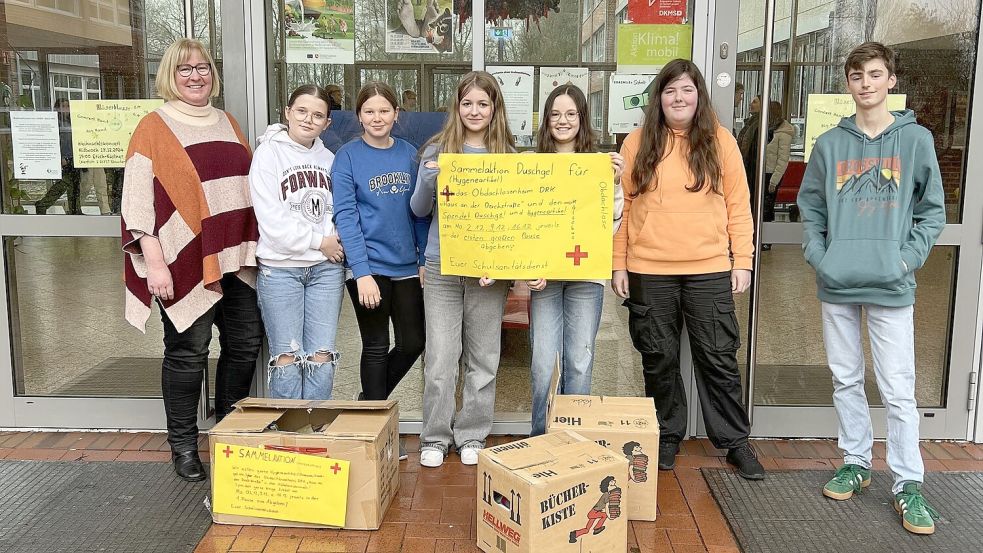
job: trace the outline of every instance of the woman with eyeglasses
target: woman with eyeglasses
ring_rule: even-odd
[[[309,84],[298,87],[291,95],[284,112],[287,124],[271,124],[260,140],[249,172],[249,184],[260,232],[256,255],[260,264],[257,282],[258,299],[271,355],[267,369],[270,395],[274,398],[324,400],[331,398],[335,368],[339,356],[334,347],[344,287],[344,253],[332,221],[332,195],[330,171],[335,157],[323,144],[320,135],[330,124],[329,95],[321,87]]]
[[[596,336],[599,328],[606,280],[566,281],[550,281],[539,279],[528,282],[531,291],[530,312],[532,417],[531,436],[545,433],[547,397],[557,354],[561,356],[562,378],[560,384],[560,393],[586,395],[590,393]],[[575,85],[564,85],[554,90],[547,98],[542,111],[545,115],[537,136],[537,153],[596,153],[596,134],[590,123],[590,112],[584,93]],[[624,160],[619,153],[610,152],[613,174],[614,201],[613,216],[616,231],[620,222],[624,199],[620,183]]]
[[[209,354],[213,323],[220,331],[220,351],[216,373],[215,410],[218,421],[231,411],[235,403],[248,395],[263,335],[255,288],[258,230],[249,192],[248,177],[251,155],[247,140],[232,115],[210,106],[210,99],[219,95],[220,82],[207,49],[198,40],[178,39],[164,51],[156,78],[156,89],[166,103],[140,120],[129,143],[122,196],[122,239],[125,256],[125,317],[143,332],[154,302],[159,306],[163,327],[162,392],[174,469],[181,478],[193,482],[207,477],[198,454],[198,407]]]
[[[362,135],[338,149],[332,171],[335,206],[334,219],[346,251],[349,273],[347,285],[358,323],[362,342],[360,369],[362,391],[359,398],[369,400],[386,400],[423,352],[425,341],[422,270],[430,219],[415,217],[410,210],[410,200],[417,177],[416,150],[410,143],[390,135],[399,115],[399,103],[395,90],[386,83],[375,81],[364,85],[356,96],[355,111],[363,130]],[[400,459],[406,458],[405,447],[400,442]],[[395,343],[390,350],[390,322]]]

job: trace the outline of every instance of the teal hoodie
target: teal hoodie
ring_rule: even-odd
[[[895,121],[877,137],[869,138],[857,127],[854,116],[841,119],[839,125],[821,135],[814,146],[797,199],[804,227],[803,248],[805,259],[816,271],[819,300],[830,303],[868,304],[889,307],[909,306],[914,303],[915,282],[914,271],[922,266],[946,222],[941,176],[931,132],[917,124],[913,110],[894,111]]]

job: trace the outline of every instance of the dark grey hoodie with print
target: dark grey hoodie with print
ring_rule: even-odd
[[[944,194],[932,133],[916,123],[913,110],[893,111],[895,121],[877,137],[869,138],[857,127],[854,116],[842,119],[838,126],[821,135],[814,146],[797,199],[804,226],[803,247],[805,258],[816,269],[819,300],[831,303],[868,304],[889,307],[913,305],[916,284],[913,272],[922,266],[945,224]]]

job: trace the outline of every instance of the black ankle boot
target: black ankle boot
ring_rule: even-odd
[[[174,469],[178,476],[187,481],[194,482],[205,480],[206,476],[205,470],[200,459],[197,451],[193,450],[177,453],[172,453],[172,460]]]

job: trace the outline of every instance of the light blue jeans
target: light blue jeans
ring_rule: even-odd
[[[924,468],[919,448],[919,418],[915,398],[915,373],[913,306],[898,308],[851,304],[833,304],[822,302],[822,309],[825,346],[833,380],[833,401],[839,420],[839,447],[844,450],[844,462],[871,468],[873,432],[864,385],[865,368],[861,334],[861,312],[865,310],[877,384],[887,415],[886,462],[894,477],[893,493],[901,492],[904,482],[923,482]]]
[[[595,341],[599,326],[603,302],[604,286],[598,283],[583,281],[549,281],[543,291],[531,291],[531,315],[530,338],[532,349],[531,374],[532,406],[531,436],[536,436],[545,432],[548,389],[554,369],[557,354],[561,354],[562,364],[562,380],[559,393],[586,395],[590,394]]]
[[[335,368],[340,355],[334,348],[344,288],[344,266],[326,261],[310,267],[281,267],[261,265],[257,281],[258,301],[267,335],[271,357],[268,366],[268,379],[271,398],[326,400],[331,398]],[[282,355],[293,356],[293,362],[278,366],[277,359]],[[328,354],[328,362],[315,361],[317,354]]]
[[[468,447],[482,448],[491,429],[494,416],[496,379],[501,350],[501,327],[509,281],[499,280],[489,287],[481,287],[477,278],[442,275],[438,264],[428,260],[426,264],[424,299],[427,343],[425,353],[423,411],[423,427],[420,437],[421,447],[440,449],[445,455],[452,444],[459,450]],[[462,408],[455,413],[457,380],[463,366]]]

